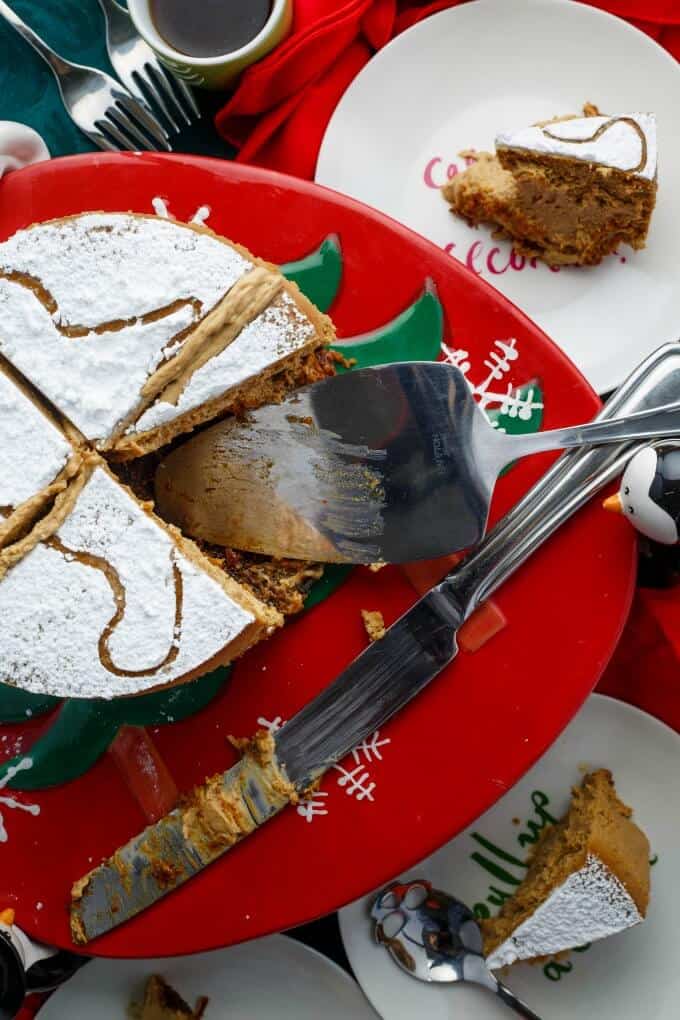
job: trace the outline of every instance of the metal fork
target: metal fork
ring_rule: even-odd
[[[73,122],[100,148],[111,151],[157,149],[170,150],[167,133],[154,117],[122,86],[110,76],[96,69],[67,61],[48,46],[4,1],[0,0],[0,14],[46,61],[55,75],[64,105]]]
[[[174,130],[179,131],[183,123],[189,124],[201,114],[190,89],[163,66],[151,48],[139,35],[127,11],[113,0],[98,0],[105,16],[107,47],[110,59],[118,77],[137,100],[155,114],[150,99],[156,104]]]

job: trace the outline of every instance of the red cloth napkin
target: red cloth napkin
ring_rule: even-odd
[[[466,0],[327,0],[295,0],[293,29],[287,39],[267,57],[246,71],[235,93],[215,119],[219,132],[239,149],[237,159],[313,179],[319,149],[327,123],[343,92],[371,56],[394,36],[429,15]],[[590,0],[592,5],[628,19],[680,58],[680,2],[676,0]]]

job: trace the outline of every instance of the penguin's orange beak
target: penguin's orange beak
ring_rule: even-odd
[[[623,514],[623,504],[619,493],[616,493],[603,501],[602,506],[607,511],[619,514]]]

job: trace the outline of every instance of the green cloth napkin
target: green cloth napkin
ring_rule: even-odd
[[[0,16],[0,120],[17,121],[31,126],[41,134],[53,156],[91,151],[95,148],[73,123],[65,112],[53,73],[40,56]],[[64,58],[104,70],[115,77],[106,49],[104,16],[97,0],[7,0],[18,15]],[[169,138],[173,150],[231,158],[235,152],[216,132],[213,121],[214,112],[225,102],[224,94],[197,92],[196,96],[202,111],[201,120]]]

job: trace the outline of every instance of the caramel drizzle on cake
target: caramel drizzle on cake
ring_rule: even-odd
[[[175,599],[174,636],[169,650],[166,656],[154,666],[134,670],[121,668],[114,663],[108,646],[114,631],[124,618],[127,600],[126,589],[113,565],[103,557],[68,547],[54,534],[45,544],[57,550],[67,558],[74,559],[86,566],[101,571],[111,589],[116,608],[114,614],[102,632],[98,642],[98,654],[102,666],[114,675],[122,677],[145,677],[152,676],[164,667],[173,663],[179,654],[179,644],[181,636],[183,597],[183,579],[176,561],[174,548],[170,553]]]
[[[648,156],[646,135],[635,119],[628,116],[611,117],[606,123],[599,126],[590,136],[583,138],[568,138],[553,133],[546,127],[541,128],[543,135],[554,140],[571,144],[585,144],[597,140],[613,126],[618,123],[624,123],[630,126],[638,136],[641,144],[641,158],[635,166],[625,169],[625,172],[638,173],[646,166]]]
[[[271,304],[283,288],[283,277],[263,267],[255,267],[236,282],[224,298],[197,323],[179,352],[171,359],[164,362],[148,379],[140,392],[146,404],[159,395],[162,401],[176,405],[182,393],[196,371],[227,348],[237,337],[245,326],[254,319]]]
[[[59,305],[47,288],[37,278],[23,273],[8,271],[0,271],[0,278],[19,285],[33,293],[53,319],[54,326],[61,335],[73,339],[79,339],[119,332],[124,329],[139,324],[144,325],[170,316],[185,307],[193,307],[195,314],[201,314],[202,307],[198,299],[188,298],[175,300],[160,308],[151,311],[142,315],[101,323],[94,327],[75,324],[65,325],[58,319]]]

